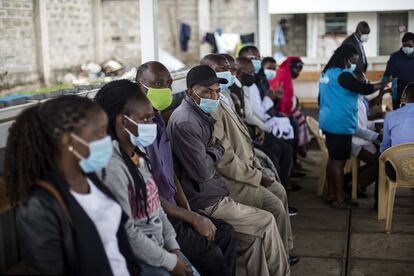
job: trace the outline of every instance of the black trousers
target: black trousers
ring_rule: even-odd
[[[289,175],[293,165],[293,149],[291,145],[287,142],[281,139],[277,138],[270,133],[265,133],[265,137],[263,145],[256,145],[254,146],[263,151],[272,161],[278,171],[280,179],[282,183],[281,184],[286,188],[288,180]]]
[[[212,243],[199,234],[187,223],[173,219],[170,220],[175,230],[177,235],[176,239],[180,246],[183,253],[202,276],[235,276],[236,248],[235,232],[233,227],[222,220],[208,218],[214,223],[217,229],[215,239]]]

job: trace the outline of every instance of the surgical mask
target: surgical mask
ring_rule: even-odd
[[[368,40],[369,39],[369,35],[368,34],[364,34],[362,35],[361,35],[360,39],[362,43],[366,43]]]
[[[200,97],[194,90],[195,95],[200,98],[200,104],[198,105],[201,110],[206,113],[212,113],[216,111],[218,107],[219,103],[219,100],[208,99]]]
[[[267,80],[270,80],[276,77],[276,71],[271,69],[265,69],[264,72]]]
[[[107,166],[112,156],[113,149],[111,139],[109,135],[101,139],[90,142],[89,144],[81,138],[75,134],[71,134],[71,136],[87,147],[89,148],[89,154],[87,158],[82,157],[71,145],[68,150],[76,154],[74,155],[80,159],[79,164],[84,173],[89,173],[101,171],[103,169]]]
[[[123,116],[132,123],[137,126],[138,133],[138,137],[132,133],[126,128],[124,128],[127,133],[129,134],[131,143],[135,146],[145,147],[149,146],[154,143],[155,140],[157,136],[157,125],[153,123],[151,124],[145,124],[137,123],[129,117],[125,115]]]
[[[148,87],[141,82],[141,85],[145,87],[148,91],[147,92],[147,97],[151,103],[154,108],[159,111],[160,111],[164,110],[170,106],[173,100],[172,91],[169,87],[163,88],[154,88]]]
[[[242,72],[241,79],[241,81],[244,86],[248,86],[248,87],[254,84],[255,82],[255,76],[247,74]]]
[[[225,71],[223,72],[217,72],[216,74],[218,78],[222,78],[227,80],[229,82],[226,84],[220,84],[220,89],[223,90],[227,90],[228,88],[229,87],[233,85],[235,81],[235,77],[232,75],[230,71]]]
[[[261,60],[257,59],[253,59],[252,61],[255,71],[256,74],[260,71],[261,67]]]
[[[352,64],[351,62],[349,70],[352,72],[354,72],[356,68],[356,64]]]
[[[410,47],[403,47],[402,50],[406,55],[410,55],[414,52],[414,48]]]

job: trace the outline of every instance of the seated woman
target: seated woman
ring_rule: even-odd
[[[152,105],[136,83],[126,80],[117,80],[104,85],[97,93],[96,100],[105,111],[109,117],[108,131],[113,140],[112,144],[114,153],[109,163],[106,173],[106,179],[105,183],[118,199],[123,209],[130,216],[125,226],[135,256],[141,261],[141,275],[191,275],[198,275],[185,258],[175,238],[176,234],[161,206],[158,192],[144,148],[152,144],[157,136],[157,126],[153,123],[154,115]]]
[[[18,206],[17,213],[17,229],[22,261],[28,273],[42,274],[69,275],[138,275],[139,270],[132,253],[124,228],[126,216],[114,197],[99,180],[96,174],[106,166],[112,155],[111,141],[107,133],[107,116],[99,106],[87,98],[75,96],[65,96],[28,108],[22,112],[10,128],[5,155],[5,177],[9,199],[14,206]]]
[[[299,102],[294,93],[293,86],[293,79],[298,77],[303,67],[303,63],[299,56],[290,56],[280,65],[274,77],[269,80],[269,84],[272,98],[275,102],[275,106],[277,111],[284,114],[294,121],[293,126],[296,127],[295,131],[298,150],[297,151],[302,157],[306,156],[306,146],[310,141],[310,134],[306,124],[306,117],[300,110]],[[265,70],[273,70],[276,66],[276,60],[268,58],[263,60],[263,67]]]

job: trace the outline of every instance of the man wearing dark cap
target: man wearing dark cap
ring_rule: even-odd
[[[290,275],[288,260],[274,217],[271,213],[241,204],[228,197],[229,192],[225,185],[224,179],[217,173],[215,166],[221,159],[224,149],[220,141],[212,135],[215,121],[210,114],[216,111],[219,105],[220,83],[225,84],[227,80],[217,77],[215,72],[208,66],[203,65],[192,68],[187,75],[187,94],[180,105],[173,113],[170,118],[167,129],[168,135],[171,139],[173,152],[177,159],[182,186],[192,209],[218,219],[222,219],[234,227],[237,234],[238,255],[236,271],[236,275]]]

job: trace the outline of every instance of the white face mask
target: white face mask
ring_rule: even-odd
[[[369,39],[369,35],[368,34],[364,34],[362,35],[361,35],[360,39],[362,43],[366,43],[368,40]]]

